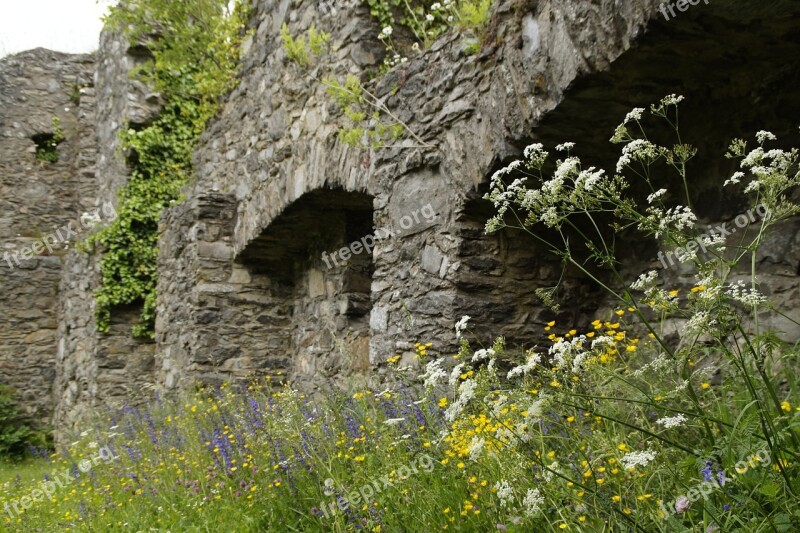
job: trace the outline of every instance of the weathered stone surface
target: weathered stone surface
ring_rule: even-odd
[[[629,108],[681,89],[654,71],[669,71],[671,62],[694,76],[685,83],[694,97],[727,67],[719,64],[718,46],[754,42],[770,34],[785,35],[789,28],[779,16],[748,37],[722,25],[743,16],[742,12],[719,6],[688,13],[668,24],[660,20],[657,1],[601,2],[545,1],[499,1],[495,7],[481,54],[467,56],[464,35],[447,36],[368,86],[433,150],[403,140],[399,148],[361,151],[344,145],[334,136],[342,119],[320,85],[287,59],[274,31],[285,21],[296,35],[313,22],[332,34],[335,51],[311,67],[311,74],[362,72],[369,61],[379,62],[378,29],[365,8],[351,4],[335,16],[320,20],[314,2],[258,3],[254,20],[259,29],[248,47],[241,84],[228,98],[224,112],[209,126],[197,155],[198,180],[187,192],[189,204],[213,191],[227,191],[235,213],[226,235],[237,259],[251,274],[238,289],[243,295],[265,290],[260,306],[290,305],[277,328],[254,329],[244,320],[220,329],[219,342],[232,335],[244,351],[262,342],[267,351],[252,360],[287,354],[285,370],[298,382],[313,381],[314,374],[350,373],[346,363],[352,338],[369,340],[369,364],[377,365],[412,341],[435,340],[434,352],[455,349],[451,324],[464,313],[474,316],[474,332],[485,341],[501,333],[512,343],[530,343],[542,338],[542,325],[553,319],[580,325],[605,305],[579,271],[568,271],[562,280],[560,264],[520,233],[504,232],[487,238],[482,227],[491,212],[479,198],[492,171],[537,137],[557,144],[576,132],[592,156],[609,158],[608,135]],[[161,310],[195,334],[179,350],[199,354],[209,345],[199,340],[210,332],[170,315],[174,272],[180,272],[186,289],[211,293],[212,288],[198,282],[195,250],[167,238],[163,242]],[[558,315],[543,307],[534,294],[534,288],[554,286],[560,279],[565,299]],[[183,235],[197,222],[181,206],[164,218],[165,235]],[[730,94],[719,94],[719,106],[751,107],[741,96],[753,89],[752,79]],[[373,199],[359,231],[352,232],[353,204],[363,192]],[[643,269],[651,251],[632,247],[629,253],[631,271]],[[159,335],[160,353],[175,353],[174,333]],[[362,265],[354,269],[372,279],[354,284],[353,257]],[[186,367],[165,356],[163,366],[175,373]],[[695,129],[704,137],[725,135],[724,126],[713,131]],[[328,331],[336,341],[328,347],[318,330]],[[247,317],[258,311],[241,306],[233,312]],[[704,174],[719,179],[723,169],[708,169]],[[183,378],[161,379],[175,384],[191,378],[188,371]],[[791,55],[786,48],[769,68]],[[245,304],[241,298],[230,298],[226,306]],[[783,254],[787,245],[777,244],[774,254]],[[600,93],[603,101],[586,98]],[[713,26],[712,36],[702,26]]]
[[[81,214],[96,203],[92,181],[94,177],[94,145],[85,138],[92,135],[94,124],[93,57],[89,55],[73,56],[37,49],[0,59],[0,288],[0,384],[13,386],[24,400],[24,409],[42,427],[50,424],[54,405],[52,393],[55,369],[58,287],[62,266],[60,259],[72,242],[61,229],[68,224],[76,224]],[[57,146],[58,162],[46,162],[36,159],[36,136],[54,134],[53,117],[59,117],[65,140]]]

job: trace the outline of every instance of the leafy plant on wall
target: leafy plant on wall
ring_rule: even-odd
[[[97,331],[108,333],[112,311],[116,305],[142,304],[141,320],[133,329],[134,336],[152,338],[156,309],[158,219],[164,209],[179,199],[180,190],[192,174],[192,154],[207,121],[218,110],[220,97],[234,86],[240,46],[246,36],[245,27],[248,17],[247,3],[242,0],[186,0],[179,2],[167,0],[133,0],[112,8],[106,22],[106,27],[119,31],[133,44],[146,43],[154,57],[131,73],[160,93],[165,102],[163,110],[153,122],[140,129],[131,128],[121,133],[122,150],[129,153],[130,178],[126,186],[120,190],[117,220],[87,240],[85,249],[98,249],[101,253],[102,286],[95,292]]]

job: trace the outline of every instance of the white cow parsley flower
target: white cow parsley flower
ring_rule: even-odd
[[[472,358],[472,362],[475,363],[481,361],[485,359],[494,357],[495,353],[495,350],[491,348],[486,349],[481,349],[475,352]]]
[[[768,299],[753,288],[747,288],[743,281],[740,280],[735,283],[731,283],[725,293],[733,299],[751,307],[763,304]]]
[[[465,315],[455,324],[456,339],[460,339],[462,334],[466,328],[471,317],[467,315]]]
[[[427,388],[433,388],[437,386],[439,382],[447,378],[447,373],[441,367],[441,360],[435,359],[427,363],[425,372],[423,376],[424,380],[424,386]]]
[[[644,467],[655,459],[657,452],[650,450],[645,451],[636,451],[628,453],[620,459],[620,461],[626,469],[632,469],[638,466]]]
[[[663,188],[651,194],[647,197],[647,200],[648,204],[651,204],[656,200],[666,194],[667,190]]]
[[[672,417],[664,417],[656,421],[656,423],[662,425],[667,429],[678,427],[688,420],[683,414],[679,414]]]
[[[509,506],[512,502],[513,496],[513,490],[509,484],[506,480],[502,480],[495,483],[494,487],[496,494],[500,500],[501,507],[505,507]]]
[[[478,460],[484,448],[485,442],[484,438],[478,438],[476,435],[472,440],[469,446],[469,459],[474,462]]]
[[[739,172],[734,173],[729,179],[725,181],[723,186],[727,186],[732,184],[736,184],[740,183],[740,180],[746,176],[743,172],[739,171]]]
[[[653,270],[648,272],[640,275],[638,279],[630,286],[632,290],[645,291],[653,286],[655,282],[658,277],[657,271]]]
[[[643,116],[644,108],[634,108],[627,114],[622,124],[627,124],[632,121],[636,121],[641,120],[642,116]]]
[[[541,512],[541,506],[546,502],[539,489],[529,489],[523,501],[523,505],[525,509],[525,514],[528,516],[533,516]]]
[[[756,133],[756,137],[757,141],[762,144],[768,140],[772,141],[777,140],[777,137],[769,131],[762,130]]]
[[[529,352],[528,358],[525,364],[518,366],[514,368],[508,373],[507,378],[511,379],[512,378],[521,375],[525,375],[533,369],[537,364],[541,362],[541,355],[537,353]]]

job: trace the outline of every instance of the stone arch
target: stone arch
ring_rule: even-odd
[[[320,384],[319,376],[338,378],[369,369],[369,317],[372,306],[371,300],[373,228],[373,197],[365,193],[326,188],[306,193],[291,204],[237,256],[236,262],[246,268],[250,281],[244,288],[245,293],[255,291],[275,300],[274,321],[263,319],[260,327],[248,332],[251,337],[262,337],[268,359],[283,353],[294,355],[283,361],[284,369],[293,383],[301,387],[309,383]]]
[[[554,159],[564,156],[553,149],[562,142],[576,142],[576,154],[586,167],[593,165],[613,172],[621,147],[608,142],[614,130],[632,107],[647,107],[671,92],[687,97],[681,105],[681,132],[684,140],[700,148],[697,157],[690,162],[694,208],[706,223],[726,220],[742,212],[744,197],[719,186],[735,170],[734,163],[723,158],[729,140],[738,137],[749,138],[751,147],[754,132],[765,127],[776,134],[784,148],[800,142],[795,121],[800,109],[800,96],[791,88],[797,85],[800,68],[800,44],[796,37],[797,13],[784,2],[775,2],[788,10],[773,9],[755,25],[746,9],[710,5],[667,21],[656,15],[633,47],[614,61],[607,70],[576,79],[556,107],[522,138],[511,140],[518,155],[499,162],[494,169],[521,156],[524,146],[541,141]],[[467,193],[456,219],[461,267],[456,280],[456,315],[471,315],[473,332],[484,342],[503,334],[510,343],[533,344],[547,336],[542,327],[551,320],[564,324],[586,325],[598,311],[613,305],[604,293],[595,292],[582,276],[567,269],[559,294],[562,299],[560,312],[549,311],[534,295],[534,289],[556,285],[563,270],[557,258],[551,256],[529,235],[508,229],[489,236],[483,230],[486,220],[495,213],[490,204],[481,198],[488,189],[489,172],[477,188]],[[647,266],[662,267],[652,259],[659,253],[655,243],[632,239],[625,233],[611,236],[618,241],[618,257],[632,280]],[[650,138],[665,145],[675,143],[668,131],[648,130]],[[793,269],[798,259],[776,253],[783,269]],[[633,182],[631,193],[644,197],[649,193]],[[677,177],[664,175],[665,186]],[[665,274],[678,277],[679,268]],[[660,125],[648,119],[647,128]]]

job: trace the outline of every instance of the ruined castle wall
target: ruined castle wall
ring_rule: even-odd
[[[323,18],[315,1],[258,2],[253,22],[254,36],[246,45],[242,81],[226,101],[222,115],[211,123],[196,154],[197,183],[187,192],[188,203],[200,201],[210,191],[219,191],[235,205],[234,227],[217,249],[218,277],[206,271],[198,218],[179,206],[165,216],[159,273],[159,313],[164,327],[157,330],[159,380],[173,386],[198,376],[187,362],[201,360],[218,339],[226,338],[249,357],[244,366],[255,373],[263,362],[290,353],[290,375],[343,373],[368,366],[400,353],[410,362],[414,342],[436,341],[435,350],[453,350],[452,324],[468,306],[458,292],[468,291],[465,270],[481,276],[481,265],[465,261],[464,232],[459,228],[467,200],[499,162],[519,153],[535,124],[563,99],[565,90],[579,76],[603,69],[629,48],[655,10],[656,2],[498,1],[480,54],[469,56],[463,35],[449,35],[380,78],[374,93],[432,149],[422,148],[408,137],[395,149],[355,150],[336,139],[343,118],[317,79],[332,74],[339,78],[379,67],[384,49],[377,37],[380,30],[364,6],[350,6]],[[367,327],[357,313],[347,313],[346,273],[326,265],[320,252],[334,253],[348,240],[328,232],[344,199],[333,191],[371,196],[373,231],[385,237],[378,239],[369,259],[358,257],[370,277]],[[279,40],[280,27],[285,21],[297,36],[314,24],[332,34],[332,51],[306,71],[289,62]],[[292,297],[286,298],[278,281],[285,273],[269,259],[270,250],[289,247],[289,259],[298,262],[291,274]],[[293,207],[316,215],[316,223],[291,222],[296,232],[277,239]],[[244,319],[258,310],[235,300],[262,290],[261,323]],[[409,225],[405,218],[427,206],[433,217]],[[213,302],[214,317],[240,317],[234,321],[207,319],[205,302]],[[331,198],[326,206],[306,200],[314,194]],[[227,356],[242,363],[239,351]],[[189,243],[180,242],[180,235],[189,235]]]
[[[75,229],[86,207],[93,204],[93,144],[87,142],[94,125],[94,103],[91,90],[94,61],[90,55],[74,56],[38,49],[0,59],[0,255],[0,383],[17,388],[25,411],[41,425],[49,425],[53,407],[52,388],[55,372],[58,285],[62,270],[61,258],[67,251],[71,241],[65,226]],[[57,146],[57,161],[43,161],[36,158],[37,141],[42,142],[54,133],[53,117],[59,117],[65,140]]]
[[[109,337],[95,334],[91,293],[99,283],[95,258],[70,253],[61,287],[56,422],[69,429],[94,408],[144,396],[153,386],[173,392],[194,383],[278,373],[304,388],[377,380],[382,362],[396,354],[413,365],[413,342],[433,342],[432,354],[456,350],[452,324],[465,313],[473,317],[473,331],[484,344],[503,334],[511,344],[541,340],[545,322],[580,325],[609,308],[579,272],[566,271],[529,238],[509,230],[486,236],[482,227],[492,211],[481,198],[491,174],[537,140],[548,146],[574,140],[587,163],[612,169],[619,152],[608,144],[609,135],[627,111],[670,93],[686,93],[689,133],[715,160],[694,162],[700,216],[706,222],[732,220],[743,199],[720,191],[718,185],[731,171],[710,139],[723,139],[766,127],[784,136],[785,116],[798,116],[800,103],[791,90],[800,68],[788,0],[745,1],[750,7],[704,6],[667,23],[659,18],[656,1],[498,0],[479,54],[469,54],[470,36],[449,34],[371,83],[368,73],[377,69],[384,54],[377,24],[357,1],[326,15],[311,0],[256,1],[251,37],[245,45],[241,80],[205,133],[195,155],[196,179],[185,189],[185,201],[167,210],[161,221],[156,345],[131,340],[128,331],[137,309],[120,310]],[[109,201],[128,178],[123,159],[117,152],[117,131],[130,123],[146,124],[158,109],[158,97],[126,76],[130,68],[149,54],[144,46],[131,47],[106,33],[101,44],[97,81],[97,190]],[[429,148],[408,137],[393,149],[350,148],[336,138],[344,119],[318,80],[326,75],[340,79],[355,73]],[[774,294],[796,319],[800,239],[796,222],[770,240],[759,260]],[[296,36],[315,24],[332,35],[331,51],[304,70],[288,60],[278,35],[284,21]],[[626,273],[631,279],[650,267],[658,249],[617,235]],[[533,289],[561,284],[562,310],[555,314],[536,299]],[[693,283],[680,265],[663,273],[675,287]],[[787,320],[765,317],[783,330],[788,341],[800,339],[800,331]],[[731,82],[709,95],[720,76]],[[743,29],[757,11],[764,19]]]

